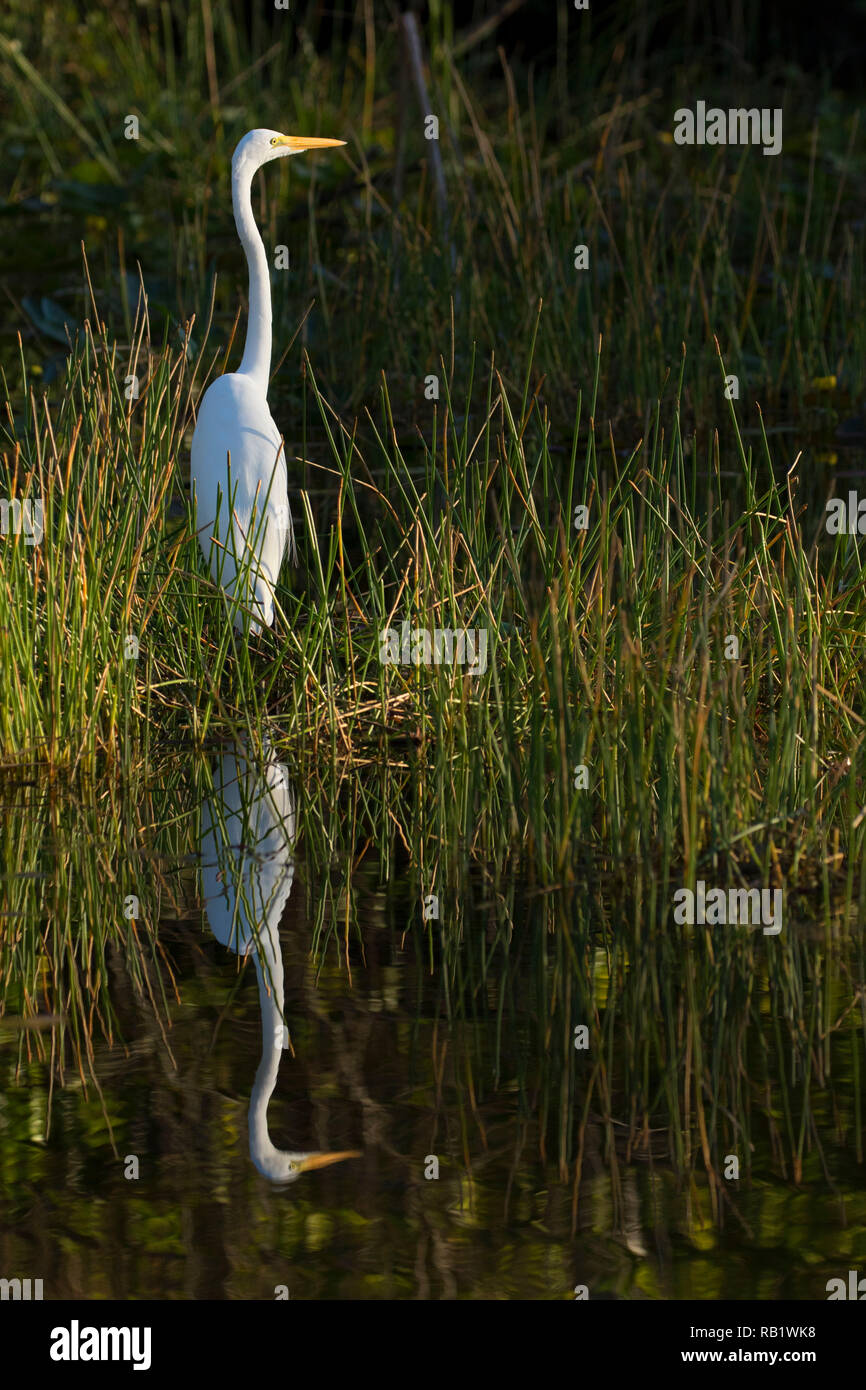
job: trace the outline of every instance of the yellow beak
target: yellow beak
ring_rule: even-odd
[[[326,138],[282,135],[279,142],[297,151],[313,150],[341,146],[346,144],[345,140]]]
[[[297,1166],[303,1172],[314,1170],[348,1159],[361,1157],[361,1151],[343,1151],[328,1153],[315,1153],[307,1155],[298,1162]]]

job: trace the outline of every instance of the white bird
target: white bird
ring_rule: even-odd
[[[274,591],[287,546],[294,546],[283,441],[267,405],[272,345],[272,315],[268,258],[252,212],[251,187],[253,174],[266,162],[305,151],[344,145],[339,139],[288,136],[268,129],[255,129],[246,134],[236,147],[232,161],[232,198],[235,221],[249,268],[249,312],[244,353],[238,372],[221,375],[207,390],[199,408],[191,449],[191,491],[199,539],[212,575],[233,602],[235,626],[259,634],[262,624],[272,626],[274,615]]]
[[[203,894],[209,924],[216,938],[235,953],[253,958],[258,978],[262,1023],[262,1054],[251,1096],[249,1112],[249,1139],[252,1162],[263,1175],[277,1183],[289,1183],[307,1171],[359,1156],[358,1151],[324,1152],[291,1152],[278,1149],[269,1138],[267,1107],[276,1084],[283,1049],[288,1047],[288,1031],[284,1021],[284,978],[278,926],[292,886],[294,866],[292,850],[295,833],[295,799],[286,768],[266,744],[264,765],[255,766],[242,748],[223,756],[213,768],[214,795],[203,804],[201,840]]]

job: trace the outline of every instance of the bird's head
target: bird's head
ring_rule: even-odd
[[[283,1186],[295,1181],[304,1173],[315,1170],[347,1160],[362,1157],[360,1151],[297,1153],[290,1153],[272,1148],[267,1155],[252,1152],[253,1161],[260,1172],[278,1186]]]
[[[233,169],[238,170],[245,167],[253,171],[270,161],[306,151],[343,146],[346,142],[339,139],[287,135],[270,129],[258,128],[247,133],[240,141],[234,151],[232,162]]]

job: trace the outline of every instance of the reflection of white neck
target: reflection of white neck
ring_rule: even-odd
[[[259,949],[253,954],[258,981],[262,1023],[262,1058],[256,1073],[249,1110],[249,1134],[251,1158],[257,1169],[265,1176],[273,1180],[284,1178],[291,1165],[291,1156],[275,1147],[271,1141],[268,1129],[267,1112],[269,1101],[276,1085],[282,1051],[287,1045],[287,1028],[283,1021],[284,1001],[284,977],[282,956],[276,934],[266,931],[259,935]]]

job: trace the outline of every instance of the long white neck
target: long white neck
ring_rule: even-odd
[[[270,372],[272,344],[272,313],[268,262],[263,242],[254,219],[251,201],[251,184],[253,171],[243,165],[232,170],[232,194],[235,223],[247,259],[249,274],[249,311],[244,353],[239,369],[240,373],[249,376],[266,396]]]

